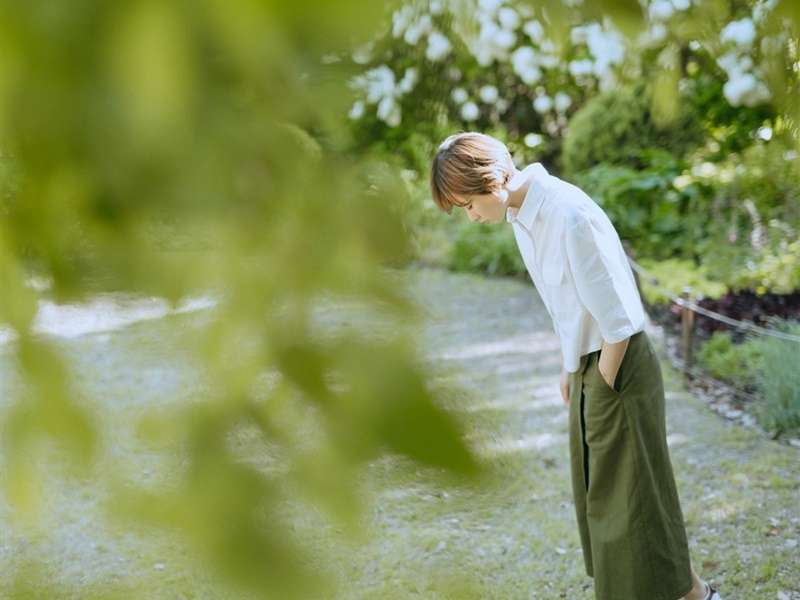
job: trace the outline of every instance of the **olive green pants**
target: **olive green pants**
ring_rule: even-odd
[[[569,436],[572,483],[578,527],[587,574],[594,579],[596,600],[679,600],[692,589],[691,565],[684,522],[667,446],[663,379],[657,356],[645,330],[631,336],[612,389],[603,378],[598,368],[599,350],[582,356],[579,369],[570,375]]]

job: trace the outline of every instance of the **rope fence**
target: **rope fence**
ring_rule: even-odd
[[[678,361],[678,366],[687,380],[694,380],[713,385],[720,385],[718,381],[710,377],[694,365],[695,314],[700,314],[711,319],[718,321],[738,330],[747,330],[757,334],[800,344],[800,335],[793,334],[759,326],[752,322],[735,319],[700,306],[691,297],[691,286],[684,286],[680,296],[660,284],[657,278],[650,273],[631,257],[630,252],[626,252],[630,264],[634,272],[637,285],[641,290],[640,277],[645,279],[649,285],[681,308],[681,357]],[[757,401],[758,397],[724,381],[725,386],[730,389],[733,394],[749,401]]]
[[[698,305],[690,299],[678,297],[671,291],[658,284],[658,280],[650,274],[639,264],[629,256],[628,259],[633,269],[638,273],[646,277],[649,285],[654,287],[674,303],[680,306],[739,329],[748,329],[758,334],[770,336],[786,340],[800,343],[800,335],[791,334],[772,329],[762,327],[751,322],[734,319],[722,314],[710,310]],[[687,285],[683,291],[690,290]]]

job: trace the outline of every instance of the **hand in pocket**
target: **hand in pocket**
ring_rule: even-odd
[[[610,389],[617,391],[614,385],[619,368],[618,368],[612,372],[610,367],[605,363],[604,358],[602,351],[599,356],[597,365],[601,376],[604,380]]]

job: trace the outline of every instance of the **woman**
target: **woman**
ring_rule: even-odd
[[[569,409],[569,436],[573,495],[586,572],[593,580],[597,600],[721,600],[718,592],[697,575],[691,565],[683,518],[666,441],[663,380],[658,359],[644,329],[646,318],[633,274],[615,228],[602,209],[579,188],[548,173],[539,162],[517,170],[504,143],[490,136],[473,131],[450,135],[439,147],[432,164],[431,193],[438,207],[449,215],[455,206],[463,208],[472,222],[486,223],[510,222],[524,263],[552,319],[562,349],[561,393]]]

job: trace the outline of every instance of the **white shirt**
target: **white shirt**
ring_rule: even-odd
[[[512,224],[517,244],[525,265],[553,321],[554,329],[560,339],[564,369],[569,372],[577,371],[581,355],[600,349],[604,340],[608,343],[618,342],[645,328],[646,316],[631,268],[617,232],[602,208],[577,186],[548,173],[537,161],[525,167],[508,185],[514,190],[528,177],[531,181],[521,207],[506,207],[506,220]]]

